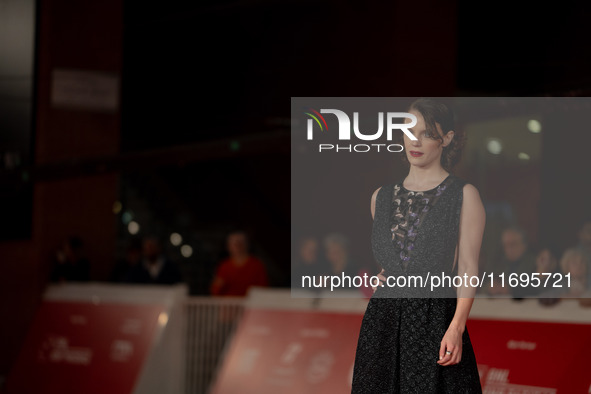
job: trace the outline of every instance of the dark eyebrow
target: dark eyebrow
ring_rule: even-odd
[[[409,130],[411,130],[414,134],[415,128],[409,128]],[[424,130],[419,130],[422,131],[427,131],[427,129],[422,129]]]

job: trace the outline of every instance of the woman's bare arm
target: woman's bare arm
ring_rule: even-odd
[[[376,189],[373,194],[371,200],[371,208],[372,220],[375,216],[375,210],[377,195],[381,187],[377,189]],[[385,276],[384,278],[382,274],[385,270],[383,268],[378,275],[379,278],[380,276],[380,280],[385,280]],[[372,287],[374,293],[377,289],[377,287]]]
[[[371,198],[371,208],[372,220],[375,216],[375,210],[377,195],[381,187],[377,189],[376,189],[373,194]]]
[[[485,224],[486,216],[483,204],[478,191],[472,184],[466,184],[463,189],[463,199],[460,218],[459,241],[458,275],[464,278],[464,273],[468,279],[472,276],[478,276],[478,264],[480,251]],[[458,301],[455,314],[450,326],[458,329],[463,333],[473,301],[476,288],[468,284],[458,288]]]
[[[463,199],[460,217],[459,242],[458,276],[464,277],[464,273],[468,278],[473,275],[478,275],[478,261],[485,222],[485,211],[477,189],[472,184],[465,184],[463,191]],[[455,314],[440,344],[438,365],[447,366],[457,364],[462,360],[462,339],[469,313],[473,303],[473,297],[475,293],[475,288],[470,288],[469,283],[465,286],[457,288],[458,296]]]

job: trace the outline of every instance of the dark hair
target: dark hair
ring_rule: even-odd
[[[554,246],[550,246],[546,245],[538,248],[536,254],[536,256],[540,256],[538,255],[545,250],[548,250],[552,258],[556,259],[557,261],[561,254],[558,252],[558,248],[557,248]]]
[[[504,234],[505,232],[509,232],[509,231],[517,234],[521,236],[522,240],[522,241],[525,245],[529,245],[529,242],[527,234],[525,230],[521,227],[517,225],[513,224],[512,224],[510,225],[509,225],[504,228],[503,229],[501,234]]]
[[[245,229],[238,227],[234,228],[233,228],[228,231],[226,238],[227,239],[232,235],[243,235],[247,243],[249,243],[250,239],[248,232]]]
[[[461,131],[455,129],[455,119],[453,111],[446,105],[433,99],[425,98],[419,98],[409,105],[409,111],[414,110],[420,113],[423,117],[427,128],[436,139],[443,143],[443,138],[436,129],[438,123],[444,135],[453,130],[454,135],[450,143],[444,147],[441,157],[441,163],[442,167],[449,171],[460,161],[462,149],[465,143],[465,134]],[[406,155],[401,155],[402,160],[409,165]]]
[[[297,242],[298,248],[301,248],[306,242],[311,240],[317,243],[319,243],[319,241],[316,236],[311,235],[307,234],[309,235],[303,235],[299,237],[298,236]]]

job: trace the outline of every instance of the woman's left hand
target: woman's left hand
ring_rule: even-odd
[[[457,364],[461,361],[462,349],[462,333],[458,328],[450,327],[446,332],[441,342],[439,354],[439,359],[437,363],[443,366],[447,366]],[[446,351],[450,351],[452,353],[447,355]]]

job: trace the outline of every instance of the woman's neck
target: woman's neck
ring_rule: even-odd
[[[445,178],[450,174],[441,166],[430,168],[423,168],[415,166],[411,166],[408,174],[406,180],[407,185],[412,185],[417,188],[421,188],[424,186],[428,186],[432,184],[441,182]]]

